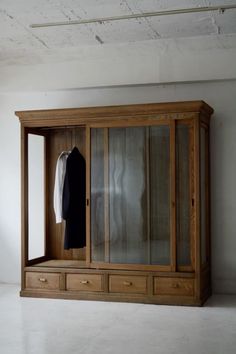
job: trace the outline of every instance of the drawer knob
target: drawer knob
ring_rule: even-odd
[[[39,278],[40,283],[41,282],[45,282],[43,283],[47,282],[47,279],[45,278]]]
[[[84,284],[88,284],[90,282],[87,280],[83,280],[79,283]]]
[[[180,287],[178,283],[176,283],[171,286],[174,288],[179,288]]]
[[[125,282],[124,280],[123,285],[127,286],[131,286],[132,284],[132,282],[126,281]]]

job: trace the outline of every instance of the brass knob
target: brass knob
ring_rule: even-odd
[[[132,282],[125,281],[124,280],[123,285],[127,286],[131,286],[132,284]]]
[[[41,282],[45,282],[43,283],[47,282],[47,279],[45,278],[39,278],[40,283]]]
[[[174,288],[179,288],[179,284],[177,283],[176,283],[171,286]]]
[[[84,284],[88,284],[90,282],[87,280],[83,280],[79,283]]]

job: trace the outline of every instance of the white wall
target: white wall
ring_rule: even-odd
[[[203,99],[215,109],[215,113],[212,119],[211,130],[211,154],[212,162],[211,166],[212,186],[212,254],[213,288],[215,292],[236,293],[236,239],[235,235],[236,225],[236,190],[235,186],[236,174],[236,81],[210,82],[148,86],[91,89],[28,93],[9,93],[0,95],[0,144],[1,158],[0,193],[0,282],[19,282],[20,276],[20,136],[18,119],[14,115],[14,110],[57,108],[88,106],[156,102]]]
[[[34,58],[25,57],[21,58],[21,65],[10,61],[5,66],[0,62],[0,92],[4,92],[14,90],[18,91],[71,89],[95,87],[149,84],[177,83],[195,81],[236,79],[236,35],[213,35],[191,38],[161,39],[119,44],[104,44],[100,46],[81,46],[77,48],[68,48],[57,51],[52,51],[50,55],[45,55],[40,59],[39,55]]]

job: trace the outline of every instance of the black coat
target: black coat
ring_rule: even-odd
[[[72,151],[67,158],[65,178],[64,182],[63,193],[62,209],[63,219],[66,220],[66,226],[64,244],[64,249],[77,248],[83,248],[86,244],[86,175],[85,160],[76,147],[74,147]]]

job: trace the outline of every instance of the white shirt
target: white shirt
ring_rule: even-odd
[[[70,152],[64,151],[59,155],[59,156],[57,161],[55,174],[54,195],[54,210],[56,219],[56,223],[61,223],[63,219],[62,218],[62,205],[63,189],[65,176],[66,168],[66,162],[68,155],[69,157]]]

